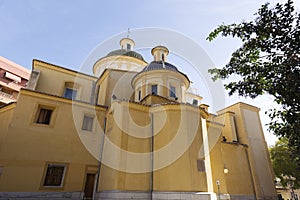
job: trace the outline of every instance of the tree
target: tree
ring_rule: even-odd
[[[295,11],[292,0],[289,0],[283,4],[278,3],[275,7],[270,8],[268,3],[261,6],[256,15],[255,20],[247,22],[244,21],[238,24],[234,23],[229,25],[222,24],[210,33],[207,39],[211,41],[219,35],[226,37],[230,36],[239,38],[242,42],[242,46],[232,53],[229,63],[222,68],[216,68],[208,70],[213,76],[213,80],[220,79],[227,79],[234,75],[238,75],[239,79],[224,85],[227,90],[229,90],[229,95],[236,93],[242,96],[254,98],[263,94],[269,94],[274,97],[274,101],[280,105],[281,109],[272,109],[267,112],[271,120],[269,126],[269,130],[279,137],[286,137],[293,156],[300,168],[300,111],[299,113],[300,102],[300,14]]]
[[[270,149],[270,153],[272,164],[276,177],[277,177],[281,179],[281,183],[283,187],[287,188],[291,186],[295,189],[296,189],[300,188],[300,172],[297,168],[297,163],[291,157],[291,153],[288,147],[288,142],[286,138],[282,138],[272,147]]]

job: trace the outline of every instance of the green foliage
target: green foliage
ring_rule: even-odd
[[[297,167],[298,167],[296,162],[292,159],[291,154],[291,153],[288,147],[288,143],[287,139],[283,138],[277,142],[274,146],[270,148],[270,154],[273,167],[276,177],[280,178],[282,186],[286,188],[293,186],[293,189],[297,189],[300,188],[300,172]]]
[[[209,71],[213,76],[213,80],[230,78],[231,75],[237,75],[241,78],[224,85],[229,90],[229,94],[237,93],[241,96],[254,98],[263,94],[269,94],[273,96],[275,102],[282,106],[279,110],[272,109],[268,112],[271,122],[269,125],[269,130],[274,132],[275,135],[288,138],[289,146],[293,153],[294,159],[300,164],[300,81],[300,14],[295,11],[292,0],[289,0],[283,4],[278,3],[274,8],[270,8],[268,3],[261,6],[261,7],[255,15],[255,20],[248,22],[244,22],[227,25],[222,24],[209,34],[207,40],[211,41],[219,35],[226,37],[231,36],[241,39],[243,45],[234,52],[232,54],[228,64],[221,68],[210,69]]]

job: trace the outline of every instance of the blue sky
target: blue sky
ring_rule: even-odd
[[[124,1],[120,0],[98,1],[60,0],[62,1],[44,0],[0,0],[0,55],[17,63],[27,68],[31,69],[32,58],[39,59],[68,68],[78,70],[90,52],[99,44],[112,36],[123,32],[125,37],[127,28],[136,29],[136,28],[155,27],[168,29],[176,31],[191,38],[203,48],[217,66],[225,65],[229,58],[233,50],[240,46],[240,42],[233,39],[223,38],[219,38],[212,42],[209,42],[205,40],[210,31],[222,23],[230,23],[253,19],[253,15],[257,10],[267,0],[228,0],[224,1],[212,0],[156,0],[152,1],[130,0]],[[273,144],[276,139],[268,134],[267,139],[269,144]],[[261,100],[256,100],[251,104],[258,103],[264,106]],[[241,100],[237,97],[233,97],[231,101],[232,102]],[[269,97],[264,97],[265,103],[270,101]],[[275,4],[276,0],[270,0],[271,5]],[[295,5],[299,8],[299,2]]]
[[[205,40],[209,32],[213,30],[218,24],[225,23],[239,22],[244,19],[251,19],[258,8],[264,1],[258,0],[248,0],[244,1],[236,0],[219,1],[215,0],[194,0],[190,1],[182,0],[163,0],[147,1],[135,0],[121,1],[123,0],[94,1],[64,0],[60,1],[40,0],[0,0],[0,51],[1,55],[26,67],[31,69],[31,62],[33,58],[37,58],[68,67],[76,69],[80,66],[87,55],[95,46],[111,36],[125,31],[129,28],[158,27],[170,29],[180,32],[196,41],[205,49],[216,64],[220,65],[225,64],[230,54],[234,48],[238,47],[239,42],[228,39],[218,39],[211,43]]]

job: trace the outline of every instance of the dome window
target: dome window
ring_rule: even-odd
[[[127,51],[130,51],[131,49],[131,45],[127,43]]]
[[[156,95],[158,94],[158,86],[156,85],[151,85],[151,94]]]
[[[138,93],[138,100],[141,100],[141,90],[139,90]]]
[[[170,93],[170,97],[176,98],[176,88],[174,86],[170,86],[169,93]]]

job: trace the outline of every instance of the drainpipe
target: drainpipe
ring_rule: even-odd
[[[150,168],[151,172],[150,177],[150,200],[154,199],[153,198],[153,180],[154,172],[153,174],[154,163],[153,159],[154,155],[153,156],[154,144],[154,125],[153,118],[154,120],[153,113],[151,113],[151,132],[150,149]]]
[[[92,200],[93,200],[97,199],[95,198],[97,191],[97,187],[98,189],[100,175],[101,167],[102,158],[104,146],[104,144],[106,129],[107,117],[104,118],[103,127],[103,131],[102,142],[100,148],[99,155],[98,166],[97,171],[96,178],[93,190],[93,195]]]

